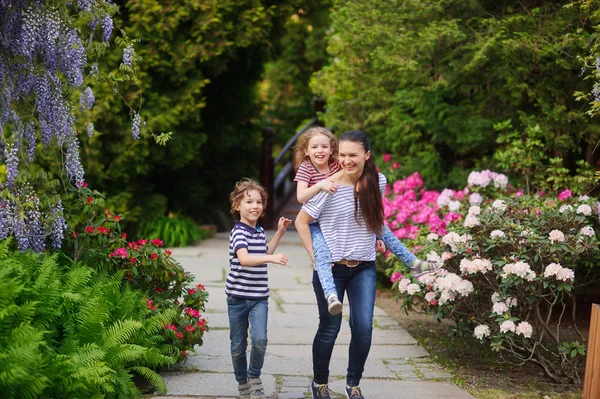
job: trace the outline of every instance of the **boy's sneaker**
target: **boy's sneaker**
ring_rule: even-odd
[[[312,399],[331,399],[330,392],[327,384],[316,384],[313,379],[311,383],[311,385]]]
[[[351,386],[346,385],[346,394],[348,399],[365,399],[360,390],[359,386],[349,387]]]
[[[413,277],[417,278],[422,276],[433,272],[440,269],[440,264],[436,262],[430,261],[423,261],[416,258],[410,266],[410,270],[413,276]]]
[[[341,303],[336,295],[330,295],[327,300],[328,304],[328,310],[331,315],[336,315],[342,312],[342,303]]]
[[[264,388],[263,387],[262,382],[260,378],[255,378],[257,379],[250,379],[249,378],[248,383],[250,386],[250,398],[252,399],[261,398],[265,398]]]
[[[250,386],[250,385],[247,380],[245,383],[238,383],[238,387],[239,395],[240,399],[251,399],[250,393],[251,395]]]

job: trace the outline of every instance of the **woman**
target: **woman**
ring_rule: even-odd
[[[342,169],[337,179],[338,187],[337,192],[331,195],[325,192],[318,193],[304,205],[297,218],[295,224],[303,244],[313,262],[315,262],[309,226],[310,221],[318,219],[333,263],[332,270],[338,297],[342,302],[347,292],[350,310],[351,343],[350,341],[346,392],[349,399],[363,399],[359,385],[371,345],[373,312],[375,301],[376,283],[375,256],[376,232],[381,231],[384,222],[382,198],[386,183],[385,177],[378,173],[371,153],[367,135],[361,131],[354,130],[344,133],[339,139],[339,159]],[[335,342],[342,320],[341,314],[331,315],[326,301],[316,270],[313,274],[313,283],[319,310],[319,326],[313,342],[313,380],[311,387],[313,399],[331,399],[328,388],[329,366]]]

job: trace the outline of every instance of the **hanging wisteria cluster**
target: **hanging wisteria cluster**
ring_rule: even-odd
[[[45,148],[57,146],[64,154],[64,166],[68,180],[79,187],[84,181],[84,171],[79,158],[79,143],[75,128],[75,109],[69,96],[75,92],[80,92],[80,107],[84,110],[90,110],[95,100],[92,88],[84,86],[88,64],[84,43],[89,46],[95,37],[106,42],[110,39],[113,29],[111,11],[115,9],[107,0],[0,0],[0,159],[6,168],[6,177],[0,180],[0,189],[7,194],[0,197],[0,239],[15,235],[20,250],[44,251],[47,238],[54,248],[59,248],[66,228],[61,201],[42,207],[33,188],[18,179],[19,173],[34,161],[35,149],[39,141]],[[82,17],[87,23],[84,33],[75,25]],[[87,72],[91,75],[98,73],[95,64]],[[19,201],[26,197],[27,207]],[[93,124],[87,130],[93,132]]]

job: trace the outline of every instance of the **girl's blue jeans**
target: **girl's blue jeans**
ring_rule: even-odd
[[[351,267],[341,264],[336,264],[331,268],[338,298],[343,302],[345,293],[347,293],[350,309],[350,317],[351,339],[349,349],[349,357],[346,382],[350,387],[359,385],[367,358],[370,350],[372,338],[372,323],[374,310],[376,287],[376,274],[375,263],[371,261],[362,263],[355,267]],[[314,382],[318,384],[328,384],[329,366],[335,342],[341,326],[342,314],[331,315],[328,310],[328,304],[316,271],[314,271],[312,281],[317,301],[319,312],[319,325],[312,346]]]
[[[336,289],[332,273],[330,252],[318,223],[316,221],[309,224],[309,228],[311,235],[314,255],[316,264],[315,267],[326,299],[331,295],[336,294]],[[381,237],[389,250],[395,255],[408,267],[412,264],[416,257],[413,253],[411,253],[391,231],[385,224],[381,232]]]
[[[254,300],[227,296],[228,314],[230,329],[231,353],[235,377],[238,382],[243,383],[250,379],[260,378],[262,367],[263,367],[267,343],[268,301],[267,299]],[[250,363],[248,368],[246,352],[248,332],[248,328],[250,328],[251,338],[251,344]]]

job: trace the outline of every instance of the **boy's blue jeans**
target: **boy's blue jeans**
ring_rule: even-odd
[[[250,379],[259,378],[263,367],[267,343],[268,301],[267,299],[254,300],[227,296],[228,313],[230,329],[231,353],[235,377],[238,382],[243,383]],[[250,364],[248,368],[246,353],[248,331],[250,326],[251,344]]]
[[[309,228],[311,235],[314,255],[316,264],[315,267],[326,299],[333,294],[337,294],[331,268],[331,256],[320,227],[316,221],[309,224]],[[385,224],[381,232],[381,237],[389,250],[395,255],[408,267],[414,262],[416,256],[407,249],[402,243],[391,231]]]
[[[341,264],[335,264],[332,269],[332,273],[338,297],[343,302],[344,294],[347,293],[350,309],[350,319],[351,339],[349,347],[349,357],[346,382],[350,387],[359,385],[367,358],[370,350],[372,338],[372,323],[374,310],[376,287],[376,274],[375,263],[371,261],[362,263],[355,267],[351,267]],[[336,338],[340,330],[343,314],[331,315],[328,310],[328,304],[316,271],[314,271],[312,281],[317,301],[319,312],[319,326],[313,342],[313,370],[315,384],[328,384],[329,366]]]

